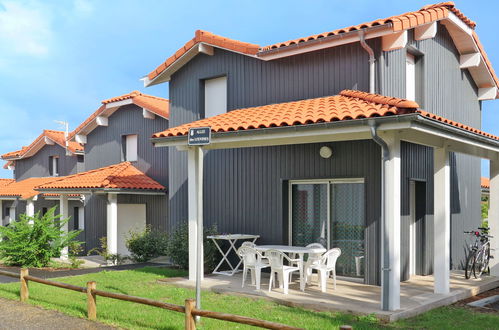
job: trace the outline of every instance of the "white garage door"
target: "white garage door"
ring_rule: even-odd
[[[126,246],[126,238],[129,234],[130,231],[143,231],[146,227],[146,204],[118,204],[118,234],[117,236],[118,240],[117,249],[119,254],[124,255],[128,255],[130,254]]]

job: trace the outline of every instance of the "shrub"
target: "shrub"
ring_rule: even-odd
[[[183,269],[188,269],[189,263],[188,243],[189,239],[188,234],[188,223],[186,222],[177,226],[177,227],[171,234],[168,241],[167,250],[167,254],[171,259],[174,264]],[[217,234],[216,225],[209,228],[204,228],[204,237],[203,241],[204,245],[204,271],[207,273],[213,271],[217,261],[217,250],[215,244],[206,236]]]
[[[68,260],[69,258],[71,268],[79,268],[86,261],[79,259],[78,260],[78,256],[83,252],[82,242],[75,241],[71,241],[68,246]]]
[[[110,263],[113,265],[120,265],[127,261],[129,258],[120,254],[112,254],[108,253],[107,241],[107,237],[103,237],[99,238],[100,246],[94,248],[89,251],[88,251],[87,255],[90,255],[95,254],[99,255],[105,259],[105,261]]]
[[[151,226],[147,226],[145,230],[138,232],[130,232],[126,240],[126,245],[131,254],[131,258],[136,262],[146,262],[162,255],[166,255],[167,249],[168,237],[165,232],[151,230]]]
[[[4,227],[0,227],[0,235],[4,238],[0,242],[0,256],[7,265],[11,265],[27,267],[44,267],[48,265],[53,257],[59,257],[61,249],[69,245],[78,235],[80,231],[74,231],[64,232],[63,228],[70,219],[60,219],[60,215],[55,215],[56,205],[42,216],[40,212],[36,213],[33,217],[21,213],[19,221],[15,221]]]

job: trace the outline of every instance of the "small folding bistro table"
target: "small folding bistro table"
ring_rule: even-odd
[[[214,269],[213,274],[218,274],[232,276],[239,271],[239,268],[242,262],[238,255],[238,259],[239,261],[235,268],[228,258],[232,250],[237,256],[236,244],[238,240],[249,240],[253,243],[260,237],[259,235],[239,234],[227,234],[225,235],[217,235],[207,236],[207,238],[211,239],[214,243],[217,248],[222,255],[222,259]],[[217,240],[224,240],[229,242],[229,248],[224,252],[218,243]],[[225,261],[229,266],[230,270],[223,271],[219,271],[219,269]]]

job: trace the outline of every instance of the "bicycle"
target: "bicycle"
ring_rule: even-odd
[[[490,257],[490,243],[489,239],[493,237],[487,234],[490,228],[479,227],[478,229],[482,232],[477,231],[473,231],[463,232],[466,234],[470,234],[475,236],[475,241],[470,247],[470,252],[467,259],[466,263],[465,274],[466,279],[469,279],[473,272],[473,276],[477,279],[481,277],[484,272],[490,272],[489,265]]]

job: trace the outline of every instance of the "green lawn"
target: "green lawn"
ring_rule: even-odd
[[[249,316],[310,329],[333,329],[343,324],[349,324],[358,329],[369,329],[387,327],[377,322],[373,317],[361,317],[340,313],[315,312],[298,308],[285,307],[262,299],[255,299],[218,294],[210,292],[203,292],[203,308],[211,310]],[[185,275],[184,272],[170,269],[146,267],[138,270],[105,272],[57,279],[62,282],[85,286],[87,281],[96,280],[98,289],[138,296],[183,305],[186,298],[194,297],[194,291],[156,282],[160,278]],[[183,314],[142,305],[105,298],[97,297],[98,321],[105,323],[126,328],[141,329],[182,329],[184,324]],[[433,328],[438,329],[455,328],[478,329],[493,328],[499,324],[499,315],[473,313],[465,309],[453,307],[446,307],[427,313],[419,317],[392,324],[388,327],[399,328]],[[51,309],[59,310],[67,314],[79,317],[86,317],[86,298],[84,294],[30,282],[30,303]],[[200,328],[207,329],[234,328],[243,329],[248,327],[240,325],[203,318]],[[18,300],[19,295],[19,283],[0,284],[0,297]]]

